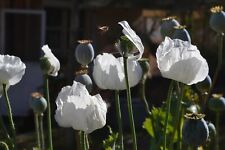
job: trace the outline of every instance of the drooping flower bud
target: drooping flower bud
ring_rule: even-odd
[[[175,19],[176,18],[172,16],[172,17],[163,18],[162,20],[161,29],[160,27],[160,32],[163,38],[165,38],[167,36],[171,38],[175,30],[174,28],[175,26],[179,26],[180,25],[179,22]]]
[[[35,92],[31,94],[32,98],[31,102],[30,103],[32,110],[33,108],[34,113],[41,114],[45,111],[47,107],[47,103],[46,99],[42,96],[43,95],[37,92]]]
[[[149,73],[150,67],[149,60],[144,58],[143,58],[138,61],[141,66],[143,73],[143,75],[145,75]]]
[[[5,142],[1,141],[0,142],[0,150],[9,150],[8,146]]]
[[[182,131],[182,135],[184,143],[186,143],[188,145],[195,146],[199,146],[205,144],[209,136],[209,130],[206,121],[202,118],[206,115],[200,114],[192,113],[189,113],[185,114],[185,116],[186,119],[183,126]]]
[[[172,39],[179,39],[184,41],[188,41],[191,42],[191,40],[190,36],[188,32],[185,28],[187,27],[185,26],[183,26],[179,25],[181,26],[176,26],[175,27],[174,26],[175,30],[172,36]]]
[[[225,12],[223,11],[223,7],[221,6],[216,6],[214,7],[213,7],[209,10],[211,10],[211,14],[209,23],[211,28],[215,31],[219,33],[224,33],[225,31]]]
[[[78,63],[79,63],[84,66],[88,65],[93,59],[94,57],[94,49],[92,45],[90,40],[82,40],[78,41],[79,43],[75,50],[75,57]]]
[[[209,99],[208,104],[209,109],[213,111],[219,112],[225,110],[225,99],[222,94],[212,94],[212,98]]]
[[[201,82],[199,82],[196,84],[196,88],[203,94],[208,93],[209,90],[212,84],[212,81],[209,75]]]

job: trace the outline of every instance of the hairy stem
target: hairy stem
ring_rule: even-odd
[[[131,95],[130,87],[128,77],[127,59],[127,56],[123,56],[124,69],[125,75],[126,88],[127,96],[127,100],[128,112],[130,125],[132,133],[133,150],[137,150],[137,142],[136,137],[135,126],[133,116],[132,104]]]
[[[122,119],[120,105],[119,92],[117,89],[115,92],[115,101],[116,111],[117,121],[119,132],[119,136],[118,138],[119,142],[119,146],[120,148],[118,149],[122,150],[124,149],[123,140],[123,134],[122,123]]]

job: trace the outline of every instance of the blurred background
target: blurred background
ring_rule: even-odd
[[[32,147],[32,137],[26,136],[35,131],[34,130],[33,114],[29,105],[31,98],[30,93],[37,91],[42,92],[43,86],[43,82],[42,73],[39,66],[39,58],[43,55],[40,48],[47,43],[62,65],[58,78],[51,78],[50,87],[52,106],[54,115],[55,100],[59,91],[64,86],[72,83],[76,71],[81,67],[75,62],[74,51],[78,43],[77,40],[86,39],[92,40],[96,55],[103,52],[114,52],[113,44],[118,36],[118,31],[116,30],[117,22],[127,20],[132,27],[142,39],[145,47],[145,52],[143,57],[149,58],[151,68],[146,92],[151,101],[150,105],[160,106],[165,98],[167,93],[168,85],[168,80],[161,78],[155,60],[155,53],[158,45],[163,40],[160,34],[160,29],[161,19],[170,16],[177,16],[177,19],[181,24],[186,26],[192,39],[192,44],[197,45],[202,54],[207,60],[210,67],[210,75],[212,78],[217,62],[217,48],[216,33],[210,29],[209,25],[210,7],[219,4],[225,6],[225,0],[0,0],[0,50],[1,54],[8,54],[18,56],[25,62],[27,67],[25,75],[20,83],[9,89],[13,112],[16,123],[17,132],[20,136],[18,140],[22,147]],[[56,124],[53,119],[55,129],[54,132],[54,137],[58,139],[62,138],[62,143],[55,141],[55,145],[60,149],[60,144],[68,146],[62,148],[69,149],[76,146],[74,142],[77,137],[72,134],[70,129],[58,129]],[[113,102],[110,98],[112,93],[109,91],[101,91],[95,88],[94,93],[100,92],[106,101],[109,103],[108,124],[116,128],[113,119],[115,120]],[[134,100],[135,104],[136,116],[135,121],[138,129],[142,130],[142,123],[145,118],[145,113],[142,104]],[[225,93],[225,84],[225,73],[222,69],[215,90],[216,92]],[[106,33],[99,30],[99,26],[108,26],[110,31]],[[1,99],[1,114],[6,116],[4,104]],[[138,97],[138,92],[133,88],[133,97]],[[103,131],[97,132],[92,135],[98,137]],[[128,128],[125,123],[125,129]]]

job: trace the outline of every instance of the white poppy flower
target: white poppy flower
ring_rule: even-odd
[[[10,85],[14,85],[18,83],[22,78],[25,72],[25,68],[26,68],[25,64],[23,63],[19,57],[6,55],[0,55],[0,84],[6,84],[7,86]]]
[[[122,57],[118,58],[115,58],[112,54],[104,53],[99,55],[98,55],[94,61],[93,76],[95,82],[99,88],[103,89],[118,90],[122,90],[126,89],[125,78],[123,62],[123,58]],[[140,64],[136,61],[135,61],[128,59],[127,64],[128,62],[128,77],[131,88],[132,87],[139,83],[140,80],[142,76],[142,70]]]
[[[122,33],[123,31],[123,33],[136,47],[139,53],[136,55],[129,57],[129,59],[137,59],[137,60],[141,58],[143,54],[144,50],[144,47],[141,40],[137,34],[136,34],[134,30],[132,30],[127,21],[122,21],[117,23],[120,24],[123,28]]]
[[[45,55],[42,57],[47,58],[48,61],[50,65],[47,74],[53,76],[57,76],[58,74],[58,72],[60,68],[60,64],[59,60],[55,57],[51,50],[48,46],[49,45],[44,45],[42,48],[42,49],[45,54]]]
[[[87,90],[84,85],[78,82],[74,81],[73,85],[71,86],[67,86],[63,87],[58,96],[56,100],[57,109],[55,113],[55,118],[60,127],[71,127],[76,130],[80,130],[85,132],[86,133],[90,133],[97,129],[102,128],[106,123],[107,104],[104,102],[99,94],[94,96],[89,95],[88,91]]]
[[[208,74],[209,70],[209,69],[208,65],[206,61],[201,55],[199,51],[196,46],[192,45],[190,42],[184,41],[177,39],[173,39],[173,40],[168,37],[166,37],[164,41],[160,44],[157,50],[156,55],[158,67],[163,77],[175,80],[184,83],[188,85],[196,84],[196,83],[204,80]]]

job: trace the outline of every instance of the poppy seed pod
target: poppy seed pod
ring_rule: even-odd
[[[213,111],[219,112],[225,110],[225,98],[221,95],[223,94],[214,94],[213,93],[212,98],[209,99],[208,104],[209,109]]]
[[[75,50],[75,57],[78,63],[79,63],[84,66],[88,65],[93,59],[94,57],[94,49],[92,45],[90,40],[82,40],[78,41],[79,43]]]
[[[92,87],[93,87],[92,81],[89,75],[87,74],[80,74],[75,77],[75,81],[79,82],[86,86],[86,87],[89,93],[90,92],[92,91]]]
[[[161,29],[160,27],[160,32],[163,38],[167,36],[171,38],[171,37],[173,34],[175,30],[174,28],[175,26],[179,26],[180,25],[179,22],[174,18],[176,17],[166,17],[168,18],[163,18],[162,20]]]
[[[37,92],[35,92],[31,94],[32,98],[32,99],[30,104],[32,109],[33,109],[34,113],[40,114],[44,112],[46,110],[47,106],[47,102],[45,98],[39,93]]]
[[[211,141],[216,135],[216,129],[213,123],[209,122],[207,122],[207,124],[209,131],[209,137]]]
[[[172,39],[179,39],[184,41],[188,41],[191,42],[191,40],[190,36],[188,32],[185,28],[187,27],[185,26],[178,26],[174,27],[175,29],[175,30],[172,36]]]
[[[207,140],[209,136],[209,130],[206,121],[202,118],[206,115],[193,113],[184,114],[186,119],[183,126],[182,131],[182,135],[184,143],[188,144],[186,145],[198,146],[203,145]]]
[[[212,84],[212,81],[209,75],[201,82],[198,82],[196,85],[196,87],[200,92],[204,94],[208,92]]]
[[[219,33],[224,33],[225,31],[225,12],[223,11],[223,7],[221,6],[216,6],[214,7],[213,7],[210,9],[212,14],[211,14],[209,23],[211,28],[215,31]]]

